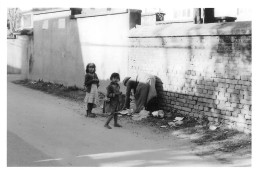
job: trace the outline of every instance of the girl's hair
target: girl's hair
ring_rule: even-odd
[[[120,75],[117,73],[112,73],[110,77],[110,80],[112,80],[112,78],[118,78],[120,82]]]
[[[86,73],[89,73],[89,67],[94,67],[94,74],[96,71],[96,67],[94,63],[88,63],[86,67]]]

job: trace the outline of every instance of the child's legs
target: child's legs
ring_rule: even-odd
[[[114,114],[111,113],[108,118],[105,124],[106,125],[108,125],[113,118],[114,118]]]
[[[115,112],[113,118],[114,116],[114,124],[117,124],[118,114],[116,113]]]
[[[115,118],[116,113],[117,109],[117,102],[115,101],[110,101],[110,105],[111,113],[109,116],[107,121],[105,125],[108,125],[110,121],[114,118]]]
[[[87,110],[91,112],[93,107],[93,103],[88,103],[87,108]]]
[[[106,123],[106,125],[108,125],[110,121],[114,118],[115,118],[116,112],[116,105],[112,102],[110,106],[111,106],[111,112]]]

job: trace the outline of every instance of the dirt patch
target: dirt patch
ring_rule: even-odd
[[[251,135],[242,133],[235,130],[225,128],[220,126],[213,130],[209,130],[209,122],[205,119],[195,119],[194,117],[190,117],[186,115],[182,115],[177,112],[173,110],[170,112],[166,112],[164,118],[161,118],[150,116],[146,118],[139,121],[135,121],[129,116],[124,116],[120,119],[122,119],[128,123],[132,123],[136,125],[145,126],[151,129],[154,133],[159,134],[166,134],[173,133],[171,134],[180,138],[188,138],[194,144],[193,149],[196,155],[204,157],[211,156],[215,156],[219,161],[227,163],[231,162],[230,160],[235,157],[244,158],[251,158]],[[25,80],[16,80],[18,81],[13,81],[13,83],[22,85],[33,89],[40,90],[47,93],[82,103],[84,99],[85,95],[85,91],[75,86],[66,87],[66,86],[59,84],[54,84],[49,82],[45,82],[41,80],[37,81]],[[172,126],[168,123],[174,122],[176,117],[183,117],[183,123],[178,125]],[[99,92],[99,98],[103,100],[105,96],[103,92]],[[106,114],[103,114],[100,110],[100,118],[106,117]],[[101,111],[102,102],[98,106]]]
[[[13,83],[22,85],[28,87],[32,89],[39,90],[47,93],[50,94],[68,99],[76,101],[81,102],[84,100],[86,94],[84,90],[75,86],[68,86],[68,87],[61,84],[56,84],[49,82],[45,82],[41,80],[36,81],[28,80],[15,80],[17,81],[13,81]],[[104,93],[100,92],[99,93],[99,98],[103,99],[105,97]]]

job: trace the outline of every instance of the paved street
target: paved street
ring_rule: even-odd
[[[61,98],[46,94],[40,91],[33,90],[10,82],[20,77],[16,75],[8,75],[7,104],[7,143],[8,149],[7,160],[8,166],[90,166],[94,167],[111,166],[229,166],[219,162],[214,159],[204,159],[193,154],[191,150],[190,144],[187,140],[183,140],[173,137],[166,137],[155,134],[144,127],[135,129],[129,124],[122,122],[123,128],[114,128],[110,130],[103,128],[104,119],[87,119],[83,116],[84,112],[84,108],[80,107],[79,103],[74,102]]]

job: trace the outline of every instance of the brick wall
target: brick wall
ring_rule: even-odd
[[[200,117],[206,116],[210,122],[221,122],[230,128],[234,128],[247,133],[251,133],[251,114],[252,110],[251,97],[251,79],[252,75],[251,68],[251,22],[237,22],[235,23],[207,24],[203,25],[186,24],[178,25],[169,25],[142,27],[131,30],[129,38],[130,42],[129,59],[129,73],[135,74],[144,72],[156,75],[158,79],[156,85],[159,94],[160,106],[163,110],[175,109],[183,114],[187,114],[191,116]]]

